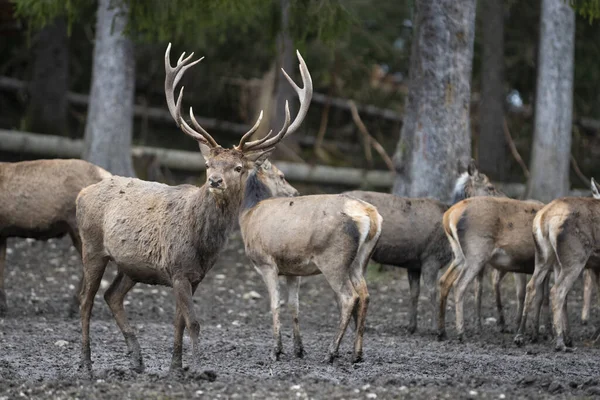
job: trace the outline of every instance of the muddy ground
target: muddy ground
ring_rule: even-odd
[[[146,371],[140,375],[130,372],[123,339],[102,297],[103,289],[98,293],[92,319],[92,356],[95,376],[92,381],[81,379],[77,369],[80,349],[80,327],[78,319],[65,316],[81,267],[79,258],[67,239],[38,242],[14,239],[9,241],[6,279],[9,313],[0,323],[0,399],[25,398],[349,398],[493,398],[600,397],[600,348],[586,345],[585,340],[600,323],[600,313],[594,310],[590,326],[581,326],[577,318],[581,308],[581,281],[569,298],[576,350],[567,354],[555,353],[549,341],[517,348],[512,343],[513,333],[500,334],[490,319],[481,333],[476,332],[472,316],[473,298],[469,296],[467,306],[467,342],[461,344],[455,339],[452,310],[447,317],[449,340],[438,343],[431,327],[431,312],[423,295],[420,310],[420,330],[414,335],[407,334],[408,313],[408,285],[404,270],[370,268],[368,280],[371,297],[364,348],[365,362],[354,365],[350,364],[352,331],[344,340],[340,359],[330,366],[323,361],[337,322],[337,311],[332,292],[321,276],[304,279],[300,296],[301,312],[300,319],[307,356],[303,359],[293,358],[290,315],[282,314],[285,354],[280,362],[270,362],[271,337],[268,298],[262,281],[246,260],[237,232],[214,268],[200,286],[195,296],[196,310],[201,320],[202,371],[190,370],[184,376],[170,377],[168,373],[173,332],[174,300],[169,288],[137,285],[128,296],[126,306],[130,319],[136,327],[145,358]],[[504,284],[507,313],[512,322],[515,304],[511,277]],[[485,281],[484,318],[495,318],[489,279]],[[190,363],[189,341],[186,336],[184,366]],[[115,271],[109,264],[103,287],[107,286]],[[204,370],[216,373],[215,381],[205,379],[213,376]]]

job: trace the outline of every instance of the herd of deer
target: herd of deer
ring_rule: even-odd
[[[82,160],[42,160],[0,164],[0,315],[5,314],[4,267],[7,237],[51,238],[69,234],[83,261],[83,275],[75,301],[79,303],[82,331],[81,368],[90,375],[92,369],[89,329],[93,303],[108,261],[116,263],[118,274],[103,295],[126,341],[132,367],[136,372],[144,369],[140,345],[123,309],[125,295],[138,283],[172,286],[177,301],[171,371],[182,369],[182,347],[184,328],[190,333],[194,362],[198,361],[200,325],[194,311],[192,296],[208,271],[213,267],[233,228],[239,222],[247,256],[262,277],[268,289],[273,320],[274,358],[281,356],[279,275],[285,275],[293,321],[294,353],[301,358],[304,353],[298,318],[298,296],[301,276],[323,274],[336,295],[340,316],[338,330],[328,350],[329,363],[337,357],[340,343],[352,316],[356,327],[353,362],[360,362],[369,296],[364,275],[368,260],[407,268],[411,295],[409,333],[416,330],[421,273],[426,285],[440,338],[445,337],[445,310],[450,287],[454,287],[457,332],[461,339],[464,332],[463,302],[467,285],[476,279],[477,325],[481,326],[481,282],[486,264],[492,267],[500,329],[505,327],[499,284],[507,272],[517,273],[518,331],[515,342],[522,345],[528,311],[534,306],[533,340],[537,339],[541,305],[551,297],[557,351],[571,345],[566,307],[566,295],[583,269],[587,267],[583,318],[587,320],[592,287],[597,283],[600,264],[596,239],[600,240],[600,192],[592,179],[593,198],[561,198],[545,206],[541,202],[511,200],[495,189],[486,176],[478,171],[473,162],[456,183],[452,207],[428,198],[403,198],[383,193],[356,191],[335,195],[300,196],[268,158],[279,142],[299,128],[307,112],[312,96],[312,80],[304,61],[298,52],[302,89],[283,71],[301,101],[299,111],[292,123],[286,102],[286,120],[280,132],[251,141],[263,115],[232,149],[224,149],[198,123],[190,107],[190,125],[181,115],[183,87],[175,101],[174,90],[186,70],[199,62],[182,54],[174,68],[170,62],[170,44],[165,55],[165,92],[169,111],[180,129],[197,141],[206,163],[207,182],[201,187],[189,185],[172,186],[117,176]],[[437,279],[439,270],[450,265],[439,281],[439,301]],[[550,270],[555,276],[552,291],[548,291]],[[527,285],[525,274],[534,274]]]

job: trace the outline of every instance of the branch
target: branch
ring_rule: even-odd
[[[584,175],[579,167],[577,162],[574,157],[572,153],[570,155],[570,162],[573,169],[576,174],[581,181],[584,185],[586,187],[590,184],[590,180]]]
[[[506,118],[503,118],[503,128],[506,140],[509,146],[511,152],[513,156],[523,171],[525,178],[529,179],[530,174],[528,169],[522,158],[519,153],[513,140],[508,127]]]
[[[359,130],[365,137],[368,144],[370,143],[373,147],[381,156],[385,162],[389,170],[393,173],[395,172],[393,163],[391,159],[387,154],[384,149],[378,141],[370,135],[366,127],[359,116],[357,108],[355,103],[351,100],[348,100],[348,105],[351,111],[353,119],[357,126]]]

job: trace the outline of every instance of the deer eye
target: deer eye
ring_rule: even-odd
[[[237,166],[236,168],[235,166],[235,171],[239,173],[242,172],[242,168],[241,166]]]
[[[210,166],[209,162],[207,162],[206,161],[205,166],[208,170],[210,167]]]
[[[283,180],[281,181],[285,180],[285,176],[284,175],[281,175],[279,176],[280,180]]]

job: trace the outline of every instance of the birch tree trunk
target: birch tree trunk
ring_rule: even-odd
[[[125,176],[135,176],[131,158],[131,145],[133,128],[135,71],[134,46],[130,39],[123,34],[128,19],[128,9],[124,2],[113,5],[110,0],[99,0],[98,5],[95,43],[93,56],[92,83],[85,133],[85,145],[84,158],[89,161],[102,167],[114,174]]]
[[[294,45],[289,32],[289,26],[290,0],[279,0],[281,16],[281,27],[276,39],[277,55],[275,72],[274,95],[274,100],[272,104],[272,111],[269,128],[278,131],[283,126],[285,119],[285,101],[288,100],[290,109],[290,114],[293,120],[296,109],[296,96],[294,91],[281,72],[282,67],[292,78],[298,69],[295,63],[295,58]],[[297,135],[292,135],[284,140],[285,145],[296,152],[299,148]],[[279,148],[275,150],[276,154],[285,158],[285,153]]]
[[[449,202],[454,181],[460,170],[466,167],[471,153],[469,110],[470,102],[470,86],[473,52],[476,0],[457,2],[453,0],[415,0],[415,27],[411,59],[409,92],[405,109],[405,117],[399,142],[393,158],[397,172],[392,193],[403,196],[430,197]]]
[[[564,0],[542,0],[536,93],[534,138],[530,166],[530,178],[528,184],[527,197],[546,202],[567,194],[569,187],[569,168],[571,145],[573,86],[575,18],[573,9]]]
[[[478,159],[479,169],[495,181],[506,181],[508,164],[507,155],[507,145],[504,135],[504,15],[503,0],[483,0],[481,13],[482,51],[481,90],[481,100],[479,112],[479,122]]]
[[[68,135],[68,129],[67,121],[68,103],[67,99],[69,68],[69,52],[66,21],[62,18],[58,18],[38,32],[33,39],[33,49],[34,57],[32,78],[29,87],[30,99],[26,119],[26,128],[29,131],[57,135]]]

